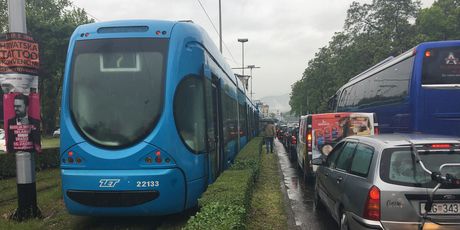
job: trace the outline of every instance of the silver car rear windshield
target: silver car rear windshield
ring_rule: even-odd
[[[435,186],[436,184],[426,172],[422,170],[421,166],[416,161],[409,147],[405,148],[388,149],[383,152],[380,168],[380,176],[382,180],[388,183],[407,186],[418,187],[423,187],[430,188]],[[425,166],[432,171],[439,171],[439,167],[443,164],[448,163],[460,163],[460,153],[452,151],[431,151],[427,152],[418,152]],[[460,170],[457,168],[445,168],[441,173],[449,173],[460,179]]]

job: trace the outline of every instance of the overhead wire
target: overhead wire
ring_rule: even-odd
[[[87,15],[88,15],[92,18],[97,22],[102,21],[100,20],[91,14],[85,9],[84,9]]]
[[[202,0],[197,0],[200,6],[210,22],[214,30],[217,34],[219,37],[219,33],[216,27],[201,1]],[[223,44],[226,50],[229,54],[232,60],[235,64],[239,64],[236,60],[228,47],[224,41],[222,41]],[[84,10],[88,16],[89,16],[97,21],[101,21],[99,19],[87,11],[87,9],[82,8],[77,5],[78,4],[73,3],[73,5]]]
[[[220,35],[218,31],[211,18],[207,12],[204,6],[201,1],[202,0],[197,0],[200,6],[204,12],[211,24],[218,36]],[[232,54],[224,41],[222,41],[222,42],[225,47],[225,48],[230,55],[232,59],[232,61],[236,64],[238,64],[238,62],[237,62]]]
[[[71,5],[82,10],[84,10],[85,13],[97,22],[102,21],[100,20],[88,12],[88,10],[79,6],[74,2],[70,3],[73,4]]]

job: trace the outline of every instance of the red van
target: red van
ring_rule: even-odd
[[[348,136],[357,135],[361,136],[370,135],[374,135],[378,133],[378,125],[375,113],[362,113],[341,112],[337,113],[311,114],[302,116],[301,117],[299,127],[299,136],[297,144],[297,153],[298,165],[303,173],[304,179],[306,179],[313,176],[317,166],[313,166],[311,163],[312,159],[318,158],[322,155],[327,155],[332,149],[335,144],[342,139]]]

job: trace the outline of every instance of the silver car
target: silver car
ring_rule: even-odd
[[[312,163],[319,165],[315,186],[315,208],[326,208],[342,229],[460,229],[460,164],[460,137],[449,137],[408,134],[389,134],[369,137],[355,136],[346,138],[337,144],[327,157],[319,158]]]

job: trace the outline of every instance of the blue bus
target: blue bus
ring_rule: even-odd
[[[453,135],[460,136],[460,41],[439,41],[422,43],[397,57],[390,57],[352,78],[338,90],[328,103],[336,111],[375,112],[378,116],[380,133],[410,132]]]
[[[190,21],[123,20],[82,25],[78,27],[70,38],[62,92],[60,154],[61,162],[62,187],[65,204],[69,212],[76,215],[162,215],[179,212],[197,205],[197,200],[209,184],[213,183],[222,171],[230,166],[238,152],[251,138],[257,135],[258,111],[246,94],[246,90],[236,77],[204,30]]]

